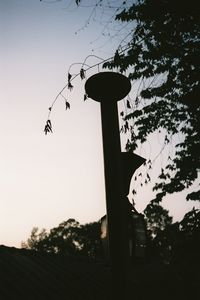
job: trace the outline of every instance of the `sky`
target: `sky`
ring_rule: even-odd
[[[61,89],[67,82],[68,67],[73,63],[83,62],[88,55],[95,54],[104,58],[112,56],[116,45],[114,40],[105,41],[101,35],[102,25],[95,20],[90,20],[90,24],[86,23],[91,11],[91,7],[85,7],[78,9],[67,1],[11,0],[0,0],[0,95],[0,244],[18,247],[28,238],[33,227],[50,229],[69,218],[74,218],[82,224],[98,220],[106,213],[105,200],[104,176],[100,108],[99,103],[91,100],[83,101],[84,89],[84,83],[79,79],[73,82],[74,87],[73,91],[66,90],[63,94],[69,101],[71,108],[66,111],[64,99],[59,98],[53,108],[51,118],[53,129],[53,134],[45,135],[43,131],[48,113],[48,109]],[[179,196],[174,195],[164,200],[164,204],[177,221],[195,204],[182,201],[185,195]],[[152,198],[151,186],[139,189],[135,207],[141,212]],[[162,136],[158,136],[151,139],[151,143],[139,149],[137,153],[145,158],[154,152],[154,148],[161,144]],[[74,65],[71,69],[72,75],[78,72],[80,65]],[[92,64],[100,61],[96,57],[90,57],[87,62]],[[151,177],[156,178],[157,166]],[[92,69],[90,74],[98,72],[98,69]]]

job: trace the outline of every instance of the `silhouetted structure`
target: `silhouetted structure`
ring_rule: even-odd
[[[104,158],[104,166],[106,189],[106,197],[107,217],[109,237],[109,245],[110,261],[113,283],[112,282],[114,295],[120,298],[125,296],[125,292],[127,289],[129,270],[130,267],[128,221],[127,198],[126,198],[131,177],[136,169],[145,161],[143,158],[134,155],[130,153],[121,153],[121,147],[119,131],[118,113],[117,102],[125,97],[131,91],[131,84],[129,79],[121,74],[112,72],[102,72],[92,76],[86,81],[85,88],[87,95],[94,100],[100,102],[101,106],[102,129]]]
[[[18,299],[25,300],[58,300],[62,299],[77,300],[96,300],[108,299],[109,289],[108,284],[110,275],[108,268],[98,261],[89,260],[88,258],[64,255],[52,254],[30,250],[5,247],[6,246],[0,246],[0,300],[13,300]]]
[[[127,208],[129,209],[128,222],[128,229],[127,227],[128,233],[128,234],[129,256],[130,266],[134,267],[137,263],[141,264],[145,263],[146,257],[146,247],[147,241],[146,226],[143,215],[135,211],[131,210],[131,208]],[[101,218],[101,237],[104,253],[105,258],[108,263],[109,263],[110,256],[109,251],[109,236],[107,222],[107,217],[106,215]]]

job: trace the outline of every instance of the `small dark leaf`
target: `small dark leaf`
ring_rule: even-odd
[[[81,67],[80,74],[81,79],[84,79],[85,77],[85,70],[82,68]]]
[[[134,196],[136,193],[136,192],[133,188],[132,193]]]
[[[135,100],[135,105],[137,106],[139,102],[139,98],[137,96]]]
[[[151,179],[148,173],[147,172],[147,177],[148,181],[151,181]]]
[[[190,200],[197,201],[195,200],[199,201],[200,197],[200,191],[196,191],[194,192],[193,192],[187,195],[186,199],[187,201]]]
[[[127,98],[127,108],[130,109],[131,109],[131,106],[129,100]]]
[[[84,94],[84,100],[85,102],[88,98],[88,95],[86,94]]]
[[[45,135],[47,134],[49,130],[48,129],[46,124],[44,129]]]
[[[119,114],[123,117],[124,116],[124,112],[123,111]]]
[[[51,129],[52,125],[50,119],[47,120],[47,124]]]
[[[167,135],[165,137],[165,143],[169,143],[170,142]]]
[[[147,88],[146,90],[142,90],[140,94],[142,98],[143,98],[147,99],[148,97],[148,99],[152,97],[151,93]]]
[[[50,120],[48,119],[45,126],[44,131],[46,135],[48,132],[52,132],[52,125]]]
[[[69,72],[68,74],[68,82],[69,84],[72,76]]]
[[[69,80],[68,85],[68,89],[71,91],[73,88],[73,86]]]
[[[118,50],[116,50],[114,57],[114,64],[118,66],[119,64],[120,66],[120,60],[121,62],[120,57]]]
[[[124,127],[125,133],[126,133],[128,129],[129,131],[129,126],[128,121],[126,121]]]
[[[70,104],[66,99],[65,104],[66,110],[69,109],[70,109]]]
[[[49,111],[53,110],[52,109],[52,107],[49,107]]]

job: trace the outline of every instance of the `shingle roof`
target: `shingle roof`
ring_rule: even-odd
[[[104,262],[90,260],[86,258],[77,257],[54,254],[47,254],[29,250],[23,249],[12,248],[4,246],[0,246],[0,300],[15,300],[19,299],[24,300],[101,300],[117,300],[109,296],[110,292],[109,286],[110,278],[110,274],[109,269]],[[198,299],[199,294],[200,270],[199,260],[190,256],[188,260],[181,260],[177,265],[165,266],[155,262],[151,264],[146,264],[133,267],[133,271],[129,283],[129,291],[130,296],[119,300],[148,300],[146,299],[179,300]]]
[[[52,254],[46,254],[24,249],[11,248],[3,246],[0,246],[0,300],[7,300],[23,299],[32,300],[55,300],[64,299],[77,300],[92,299],[90,300],[106,299],[107,295],[109,274],[108,268],[104,264],[86,259],[74,257]]]

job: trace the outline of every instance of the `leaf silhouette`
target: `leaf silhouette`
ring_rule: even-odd
[[[120,60],[121,62],[120,57],[118,50],[116,50],[114,57],[114,62],[116,65],[116,66],[120,65]]]
[[[147,172],[147,177],[148,181],[151,181],[151,179],[148,173]]]
[[[85,77],[85,70],[82,68],[81,67],[80,74],[81,79],[84,79]]]
[[[69,83],[72,77],[72,76],[69,72],[68,74],[68,83]]]
[[[70,104],[66,99],[65,104],[66,110],[69,109],[70,109]]]
[[[48,132],[52,132],[52,125],[50,119],[48,119],[45,126],[44,131],[46,135]]]
[[[129,100],[127,98],[127,108],[130,109],[131,109],[131,106]]]
[[[124,127],[125,133],[129,130],[129,126],[128,121],[126,121]]]
[[[136,97],[135,102],[136,105],[138,105],[139,101],[139,99],[140,98]]]
[[[84,94],[84,100],[85,102],[88,98],[87,94]]]
[[[69,80],[68,85],[68,89],[71,91],[73,88],[73,86]]]
[[[52,127],[52,125],[50,119],[47,120],[47,124],[51,129]]]
[[[132,192],[133,195],[137,194],[136,193],[135,189],[133,189]]]

